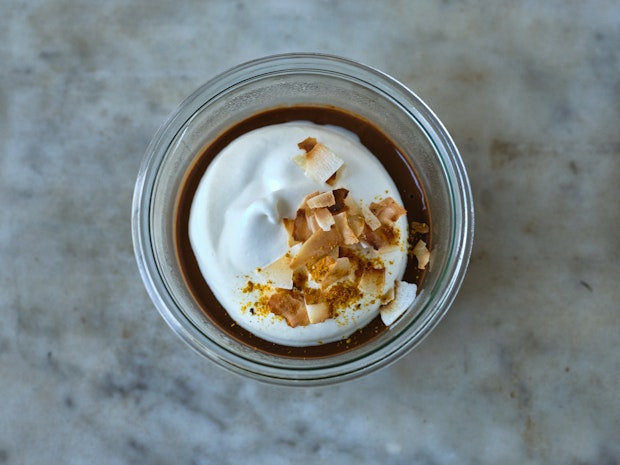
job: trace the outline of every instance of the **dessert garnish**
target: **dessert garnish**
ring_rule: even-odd
[[[338,173],[345,163],[326,146],[309,137],[297,145],[306,153],[294,157],[294,161],[303,169],[306,176],[320,184],[327,183],[333,189],[309,193],[297,209],[294,218],[284,218],[281,225],[287,232],[289,250],[268,266],[254,270],[264,284],[259,285],[249,279],[244,290],[249,291],[260,290],[259,300],[245,306],[255,314],[273,314],[284,318],[289,327],[307,326],[320,323],[337,316],[339,311],[349,308],[354,309],[366,304],[380,304],[379,312],[384,323],[390,326],[410,307],[416,296],[418,286],[390,277],[383,260],[385,252],[402,246],[396,221],[408,212],[392,197],[378,198],[368,205],[356,202],[345,187],[334,187],[338,180]],[[419,240],[412,251],[417,259],[419,269],[424,269],[429,262],[430,254],[424,242]],[[428,224],[412,223],[412,231],[423,233],[428,232]]]

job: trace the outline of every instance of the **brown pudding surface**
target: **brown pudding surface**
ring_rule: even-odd
[[[369,341],[387,329],[378,316],[368,325],[344,340],[315,346],[297,347],[285,346],[267,341],[254,335],[235,323],[215,297],[203,277],[190,244],[188,225],[191,206],[197,187],[207,168],[216,155],[235,139],[245,133],[264,126],[302,120],[315,123],[339,126],[357,134],[361,141],[381,162],[392,178],[398,189],[407,213],[408,223],[417,222],[432,226],[422,187],[417,178],[413,168],[399,149],[375,126],[367,120],[338,108],[323,106],[294,106],[276,108],[253,115],[229,128],[204,148],[189,170],[179,193],[175,218],[175,240],[177,257],[185,282],[199,306],[212,323],[234,339],[257,350],[274,355],[298,358],[313,358],[328,357],[359,346]],[[403,280],[420,286],[425,270],[418,270],[416,258],[410,254]],[[430,234],[410,233],[409,242],[412,247],[421,238],[431,249]]]

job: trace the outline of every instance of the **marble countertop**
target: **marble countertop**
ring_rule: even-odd
[[[376,1],[147,1],[7,0],[0,5],[0,228],[0,464],[283,464],[287,463],[394,464],[610,464],[620,462],[620,208],[620,9],[615,1],[582,2]],[[476,239],[468,276],[451,310],[425,342],[398,362],[374,374],[336,386],[290,389],[245,380],[198,357],[173,334],[150,302],[137,271],[131,242],[130,207],[136,174],[146,146],[160,124],[185,96],[217,73],[248,59],[288,51],[317,51],[346,56],[379,68],[407,84],[433,108],[456,140],[469,171],[476,205]]]

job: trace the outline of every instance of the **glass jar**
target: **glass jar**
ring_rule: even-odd
[[[450,307],[464,278],[472,247],[474,224],[472,195],[465,168],[455,145],[443,125],[422,100],[403,85],[380,71],[343,58],[318,54],[288,54],[262,58],[236,67],[212,79],[187,98],[158,131],[147,150],[136,181],[132,212],[132,233],[139,270],[147,290],[157,309],[174,332],[200,354],[223,367],[258,380],[289,385],[328,384],[353,378],[378,369],[398,359],[415,347],[430,333]],[[185,283],[175,251],[174,234],[175,204],[186,172],[208,142],[236,123],[257,112],[282,106],[303,104],[335,106],[365,118],[381,129],[405,153],[425,191],[432,222],[431,263],[411,308],[388,329],[364,345],[329,357],[307,359],[283,357],[257,351],[222,332],[199,307]]]

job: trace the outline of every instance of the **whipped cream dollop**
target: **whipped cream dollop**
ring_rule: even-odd
[[[347,189],[352,200],[363,206],[390,196],[402,205],[402,200],[392,179],[377,158],[361,143],[356,135],[341,128],[298,121],[259,128],[237,138],[221,151],[209,166],[199,184],[191,208],[189,223],[190,242],[202,274],[216,297],[236,323],[257,336],[275,343],[293,346],[315,345],[343,339],[365,326],[379,314],[380,300],[369,296],[357,304],[340,310],[335,317],[316,324],[292,327],[281,316],[253,311],[252,302],[262,298],[257,292],[269,280],[259,271],[290,252],[288,235],[283,225],[283,218],[294,218],[298,207],[310,193],[330,190],[340,186]],[[305,152],[297,144],[309,137],[314,138],[326,146],[344,162],[338,173],[335,185],[313,181],[294,160]],[[398,244],[380,255],[390,282],[401,279],[407,263],[407,217],[403,214],[394,225],[400,233]],[[249,289],[248,282],[259,284]]]

